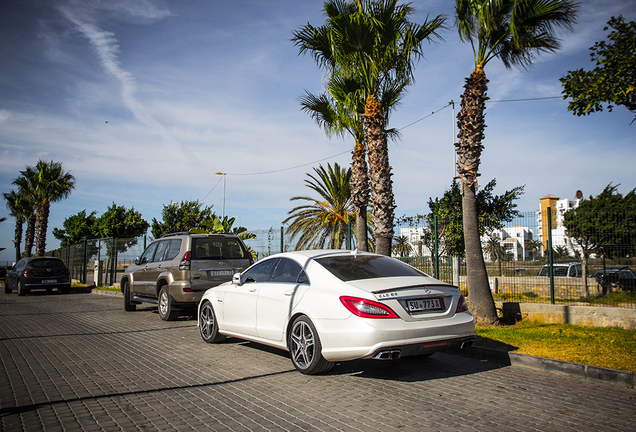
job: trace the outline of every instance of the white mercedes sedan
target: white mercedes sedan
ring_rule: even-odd
[[[232,281],[207,290],[198,307],[198,324],[203,341],[210,343],[220,342],[230,336],[252,341],[287,350],[296,369],[305,374],[317,374],[329,370],[335,362],[357,359],[397,359],[404,356],[427,355],[452,347],[463,348],[472,344],[475,337],[474,320],[459,289],[435,279],[396,259],[372,253],[337,250],[312,250],[282,253],[262,259],[241,273],[235,274]]]

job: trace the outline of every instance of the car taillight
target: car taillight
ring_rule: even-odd
[[[397,314],[390,308],[380,303],[371,300],[360,298],[344,296],[340,296],[340,300],[345,307],[356,316],[367,318],[399,318]]]
[[[457,313],[463,312],[468,310],[467,304],[463,295],[460,294],[460,296],[457,307],[456,312]]]
[[[184,255],[182,259],[179,264],[179,270],[190,270],[191,256],[191,252],[187,251]]]
[[[31,275],[35,275],[38,273],[35,270],[31,269],[27,269],[25,270],[24,270],[23,274],[25,277]]]

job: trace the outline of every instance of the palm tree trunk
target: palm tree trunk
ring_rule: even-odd
[[[21,247],[23,228],[23,221],[16,218],[16,222],[14,239],[16,263],[20,260],[21,256]]]
[[[376,244],[376,252],[383,255],[390,256],[391,252],[391,243],[394,233],[393,227],[395,202],[392,189],[391,170],[388,157],[387,136],[385,128],[385,117],[375,96],[371,95],[367,98],[364,117],[365,129],[364,133],[368,151],[371,192],[375,228],[374,233]]]
[[[488,80],[482,68],[477,67],[470,77],[466,79],[465,90],[462,96],[461,109],[458,115],[459,139],[457,146],[457,166],[461,181],[463,226],[466,254],[468,297],[469,307],[478,324],[495,324],[498,320],[496,310],[489,284],[480,238],[476,197],[477,179],[485,127],[484,115]]]
[[[357,249],[360,251],[368,251],[367,226],[367,208],[370,193],[369,188],[368,169],[366,161],[366,152],[363,144],[357,141],[354,150],[352,153],[352,172],[350,182],[351,197],[356,216],[356,233]]]
[[[48,200],[44,200],[38,203],[36,215],[36,230],[35,234],[36,242],[36,256],[44,256],[46,247],[46,239],[48,224],[49,213],[50,209],[50,205]]]
[[[36,214],[32,214],[28,216],[27,227],[25,234],[25,253],[28,258],[32,255],[32,250],[34,243],[35,234],[36,220]]]

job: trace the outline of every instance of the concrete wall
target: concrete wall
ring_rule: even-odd
[[[573,324],[597,327],[618,327],[626,329],[636,329],[636,309],[605,307],[566,305],[558,305],[535,303],[525,303],[504,302],[497,303],[497,307],[501,308],[505,317],[513,317],[518,320],[523,319],[536,320],[547,323]]]

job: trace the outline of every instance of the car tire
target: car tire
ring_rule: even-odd
[[[219,333],[218,321],[217,320],[212,306],[210,302],[206,300],[201,306],[198,317],[200,334],[203,340],[207,343],[216,343],[224,341],[227,337]]]
[[[299,372],[309,375],[318,374],[330,370],[335,363],[325,360],[321,353],[322,347],[318,334],[312,322],[308,317],[303,315],[298,317],[294,320],[288,335],[288,347],[291,359],[294,366]]]
[[[9,287],[8,286],[6,281],[5,280],[4,286],[4,290],[5,294],[10,294],[12,293],[12,289]]]
[[[29,290],[25,287],[23,282],[22,281],[18,281],[18,287],[17,292],[18,290],[18,296],[23,296],[29,293]]]
[[[161,319],[165,321],[170,321],[175,320],[178,315],[179,311],[174,309],[170,300],[170,296],[169,292],[168,285],[163,285],[160,290],[158,301],[158,312]]]
[[[130,286],[127,280],[123,280],[122,283],[122,291],[124,299],[124,310],[128,312],[137,310],[136,309],[136,304],[132,303],[131,301],[131,297]]]

